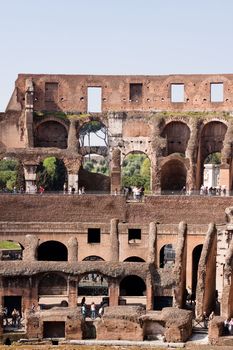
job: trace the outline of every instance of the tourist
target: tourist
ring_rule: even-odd
[[[101,302],[100,307],[98,311],[98,314],[101,319],[102,317],[104,312],[104,308],[102,303]]]
[[[228,335],[229,333],[229,321],[231,320],[227,319],[224,321],[223,328],[223,333],[224,335]]]
[[[68,184],[64,183],[63,188],[63,194],[66,194],[67,190],[67,185]]]
[[[91,308],[91,318],[93,321],[96,317],[96,307],[94,302],[92,302],[91,306],[90,310]]]
[[[43,186],[42,185],[39,187],[39,192],[41,196],[43,194],[45,190]]]
[[[231,335],[233,335],[233,318],[231,318],[229,322],[228,328],[230,336]]]
[[[81,188],[81,194],[84,195],[85,193],[85,187],[83,185]]]
[[[15,307],[12,312],[12,326],[14,327],[18,326],[19,328],[20,322],[20,316],[19,312]]]
[[[86,311],[87,313],[86,306],[85,301],[84,301],[81,306],[81,312],[83,320],[87,319],[86,318]]]

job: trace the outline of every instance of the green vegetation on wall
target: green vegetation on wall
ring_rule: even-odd
[[[150,190],[150,175],[151,177],[150,161],[147,157],[146,155],[137,153],[139,154],[130,154],[126,156],[123,162],[122,173],[122,186],[144,186],[145,190]]]
[[[36,180],[37,187],[43,186],[45,190],[52,191],[63,190],[63,186],[65,181],[66,181],[66,169],[62,160],[60,160],[54,157],[48,157],[38,166]]]

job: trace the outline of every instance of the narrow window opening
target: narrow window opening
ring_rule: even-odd
[[[210,98],[211,102],[223,102],[224,98],[223,93],[223,83],[211,83],[210,86]]]
[[[100,228],[88,228],[88,243],[100,243]]]
[[[171,84],[171,102],[184,102],[184,84]]]
[[[130,84],[130,95],[129,99],[133,102],[141,102],[142,98],[142,83],[134,83]]]
[[[102,106],[101,102],[102,96],[102,88],[100,87],[88,87],[87,92],[87,111],[89,112],[96,113],[100,113],[102,110]]]
[[[131,243],[137,243],[141,241],[141,229],[128,229],[128,242]]]
[[[58,83],[54,82],[52,83],[45,83],[45,102],[49,102],[56,103],[58,100]]]

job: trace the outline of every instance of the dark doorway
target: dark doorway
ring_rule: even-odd
[[[38,248],[38,260],[41,261],[67,261],[68,257],[68,253],[67,249],[65,245],[57,241],[49,241],[42,243]]]
[[[56,322],[44,322],[43,325],[43,337],[46,338],[65,338],[65,322],[60,322],[54,321]]]
[[[173,301],[173,297],[169,296],[155,296],[154,299],[154,310],[161,310],[165,307],[172,307]]]
[[[193,249],[192,256],[192,295],[195,300],[196,297],[196,292],[197,282],[198,270],[198,266],[202,250],[203,246],[202,244],[201,244],[197,246]]]
[[[123,296],[141,296],[145,295],[146,290],[146,286],[145,283],[142,278],[139,277],[134,275],[130,275],[132,276],[128,276],[123,279],[120,284],[120,295]]]
[[[22,296],[4,296],[4,307],[6,307],[8,311],[8,317],[11,317],[12,312],[14,308],[19,311],[20,315],[21,315],[22,300]]]

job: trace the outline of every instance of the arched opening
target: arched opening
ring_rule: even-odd
[[[51,272],[44,275],[39,282],[38,287],[38,292],[39,304],[41,309],[50,309],[50,308],[58,306],[63,307],[67,307],[68,305],[68,287],[66,278],[61,275],[60,274]]]
[[[167,156],[174,153],[178,153],[184,156],[186,151],[187,146],[190,136],[190,130],[188,126],[185,123],[181,122],[169,122],[165,127],[161,135],[162,137],[166,139],[166,147],[163,151],[163,156]]]
[[[175,252],[175,247],[171,244],[165,244],[160,250],[160,259],[159,264],[160,268],[171,268],[174,266],[175,262],[176,253]]]
[[[145,283],[142,278],[139,277],[135,275],[131,275],[124,278],[123,278],[120,284],[120,296],[145,296],[146,292],[146,287]]]
[[[96,302],[94,303],[99,304],[105,300],[108,300],[108,281],[105,276],[98,272],[90,272],[92,273],[87,273],[83,275],[79,282],[78,287],[78,302],[81,303],[82,298],[85,297],[86,301],[87,304],[91,304],[91,302]]]
[[[62,243],[57,241],[51,240],[52,241],[47,241],[39,245],[38,250],[38,260],[41,261],[67,261],[68,257],[68,251],[66,246]]]
[[[64,189],[64,185],[67,181],[67,171],[63,161],[64,160],[58,159],[55,157],[47,157],[41,162],[37,168],[36,179],[36,184],[38,191],[41,186],[47,191],[61,191]]]
[[[204,163],[207,158],[208,161],[208,156],[215,153],[221,153],[225,136],[227,130],[227,126],[221,122],[217,121],[213,121],[206,124],[203,128],[201,133],[199,151],[199,155],[198,160],[199,170],[198,172],[199,176],[199,180],[198,184],[199,188],[203,185],[204,179],[203,180],[204,170]],[[211,155],[209,158],[211,159]]]
[[[145,260],[137,256],[132,256],[127,258],[123,261],[126,262],[145,262]]]
[[[108,145],[108,131],[104,124],[97,120],[93,120],[87,123],[86,123],[80,128],[79,133],[79,137],[80,147],[100,147],[102,146],[107,147]]]
[[[221,153],[219,152],[215,152],[210,154],[205,158],[204,163],[204,168],[203,185],[201,189],[201,194],[221,195],[221,190],[219,186],[220,165],[221,163]]]
[[[141,152],[136,152],[136,151],[128,154],[124,159],[122,165],[122,188],[124,188],[124,192],[127,191],[127,196],[131,197],[131,195],[135,197],[137,192],[140,193],[140,189],[142,189],[142,196],[145,191],[150,191],[151,187],[151,164],[150,160],[147,155]]]
[[[180,192],[186,185],[186,182],[187,170],[185,166],[180,160],[176,159],[172,159],[168,161],[162,166],[161,173],[161,189],[162,193],[166,194],[172,194],[176,192]]]
[[[67,147],[68,132],[65,126],[59,122],[55,121],[47,121],[40,124],[36,127],[34,137],[35,147],[54,147],[62,149],[66,149]]]
[[[198,245],[193,249],[192,256],[192,297],[194,301],[196,297],[196,295],[197,280],[198,272],[198,267],[201,254],[203,246],[201,243],[200,245]]]
[[[22,260],[23,250],[24,248],[17,242],[9,240],[2,240],[4,241],[0,241],[0,260]]]
[[[110,190],[109,164],[107,155],[105,156],[93,153],[89,153],[83,157],[83,163],[81,168],[79,172],[79,188],[83,187],[89,192],[93,192],[98,191],[103,192],[109,192]]]
[[[39,283],[38,288],[38,292],[39,296],[52,295],[62,295],[66,296],[67,294],[67,282],[65,278],[59,274],[55,273],[47,273],[46,275],[42,277]]]
[[[93,256],[88,256],[83,259],[83,261],[104,261],[104,259],[98,256],[92,255]]]
[[[23,193],[25,190],[25,182],[23,166],[21,162],[16,159],[8,157],[6,157],[1,160],[0,161],[0,191],[2,192]]]

